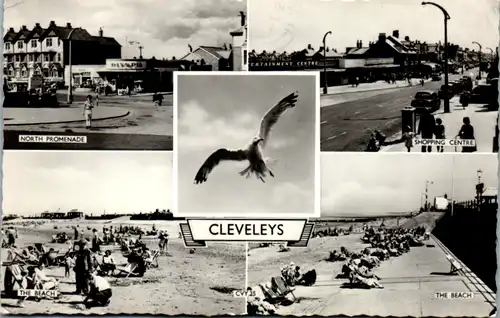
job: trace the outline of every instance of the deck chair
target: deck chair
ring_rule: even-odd
[[[285,300],[285,295],[281,295],[277,292],[273,290],[271,286],[266,286],[266,284],[259,284],[259,286],[262,291],[264,295],[264,300],[269,303],[275,305],[273,304],[278,304]]]
[[[461,264],[456,261],[453,257],[447,254],[446,257],[446,258],[450,263],[450,270],[449,274],[451,275],[455,275],[459,273],[462,269],[462,268]]]
[[[160,254],[160,251],[154,251],[151,257],[152,258],[145,259],[145,264],[147,269],[154,268],[158,268],[159,266],[158,262],[158,258]]]
[[[272,277],[271,282],[272,285],[277,292],[284,297],[285,297],[289,294],[293,295],[293,300],[294,302],[296,298],[293,292],[295,289],[287,285],[283,277],[281,276],[274,276],[276,277]]]
[[[127,277],[132,276],[138,277],[139,275],[133,271],[137,268],[138,264],[136,263],[129,263],[125,266],[117,266],[116,269],[119,273],[119,274],[123,273],[127,274],[125,278],[129,278]]]

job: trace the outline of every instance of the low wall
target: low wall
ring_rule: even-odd
[[[493,292],[497,290],[495,281],[497,264],[496,247],[497,203],[491,204],[484,204],[478,208],[477,206],[456,205],[453,209],[453,216],[450,210],[438,221],[432,233],[457,257],[487,285]]]

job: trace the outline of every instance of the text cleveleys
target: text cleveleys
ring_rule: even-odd
[[[232,223],[226,224],[216,224],[218,223],[210,225],[209,230],[212,235],[225,235],[230,236],[234,235],[259,236],[276,235],[280,236],[283,235],[283,224],[236,224]]]

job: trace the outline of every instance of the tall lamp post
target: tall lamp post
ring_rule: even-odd
[[[495,54],[493,49],[488,47],[485,49],[490,50],[491,54],[491,59],[489,60],[493,60],[495,58]]]
[[[445,83],[445,87],[448,87],[449,83],[448,74],[448,41],[447,22],[450,18],[450,17],[447,11],[440,5],[433,2],[427,2],[423,1],[421,5],[431,5],[436,7],[440,9],[442,12],[444,16],[444,67]],[[450,110],[449,97],[446,93],[444,100],[444,112],[449,114]]]
[[[71,37],[74,32],[78,28],[73,28],[70,32],[67,37],[69,49],[68,55],[69,71],[69,78],[68,95],[67,100],[68,104],[72,104],[73,98],[73,94],[72,92],[73,88],[72,77],[73,79],[72,70],[72,42]]]
[[[425,211],[428,211],[428,190],[429,184],[433,184],[433,181],[428,180],[424,181],[426,182],[425,189]]]
[[[328,92],[328,84],[327,73],[326,54],[326,37],[332,33],[333,32],[329,31],[327,32],[326,32],[323,38],[323,58],[324,66],[324,81],[323,94],[327,94]]]
[[[479,47],[479,56],[478,54],[479,62],[479,70],[478,79],[479,79],[483,78],[481,76],[481,69],[482,53],[482,45],[479,43],[475,41],[471,42],[474,44],[477,44]]]

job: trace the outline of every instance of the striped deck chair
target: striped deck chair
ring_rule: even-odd
[[[159,266],[158,262],[158,258],[160,254],[160,251],[154,250],[150,258],[146,259],[145,260],[145,264],[147,269],[154,268],[158,268]]]
[[[293,295],[293,300],[294,302],[296,298],[293,292],[295,289],[287,285],[283,277],[281,276],[274,276],[276,277],[272,277],[271,282],[272,285],[277,292],[284,297],[285,297],[289,294]]]
[[[261,289],[264,295],[264,300],[269,303],[272,304],[278,304],[285,300],[285,296],[281,295],[277,292],[273,290],[272,285],[271,283],[265,283],[267,284],[261,283],[263,284],[258,284]]]
[[[123,267],[119,266],[116,267],[116,269],[119,273],[119,274],[123,273],[127,273],[126,274],[125,278],[128,278],[130,276],[139,276],[138,274],[134,272],[134,271],[138,265],[138,263],[128,263],[127,265]]]

